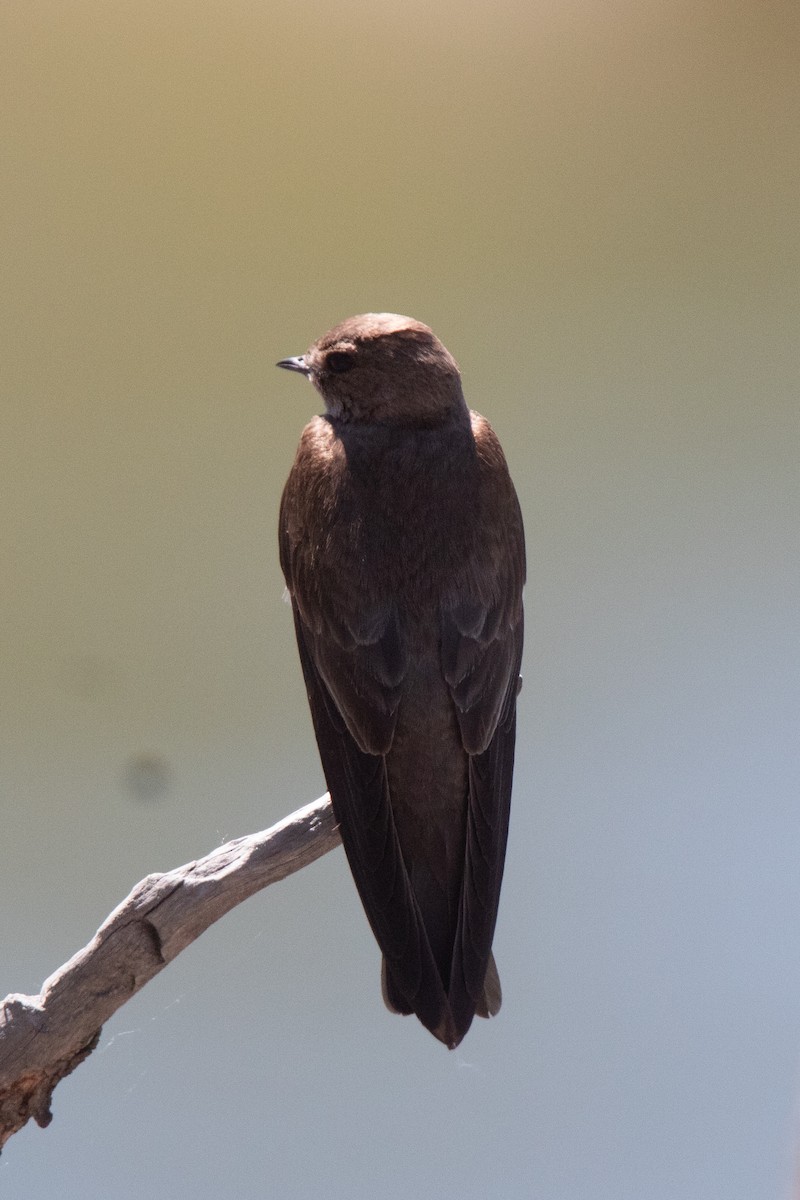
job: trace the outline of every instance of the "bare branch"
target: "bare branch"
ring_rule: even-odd
[[[312,863],[341,842],[327,794],[266,831],[233,840],[204,857],[165,873],[146,876],[108,917],[89,944],[49,977],[36,997],[11,993],[0,1005],[0,1147],[32,1117],[42,1128],[51,1121],[50,1102],[55,1085],[91,1053],[98,1043],[103,1023],[210,925],[254,893]]]

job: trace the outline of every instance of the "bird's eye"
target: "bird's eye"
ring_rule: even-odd
[[[332,373],[344,373],[352,369],[355,365],[355,355],[347,352],[333,352],[327,355],[326,361],[326,366]]]

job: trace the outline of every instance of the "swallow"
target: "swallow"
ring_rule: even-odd
[[[502,1000],[492,949],[507,841],[523,636],[524,533],[520,508],[500,444],[488,422],[465,405],[458,365],[429,327],[405,316],[370,313],[350,318],[324,335],[302,356],[283,359],[276,365],[308,377],[324,400],[324,412],[305,427],[281,501],[279,525],[280,560],[291,601],[299,653],[322,765],[353,878],[382,955],[382,992],[389,1010],[415,1016],[451,1050],[461,1042],[475,1017],[496,1015]]]

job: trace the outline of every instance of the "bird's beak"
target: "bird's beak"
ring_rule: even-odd
[[[283,359],[276,363],[277,367],[301,373],[308,376],[310,372],[310,368],[306,362],[304,356],[297,356]]]

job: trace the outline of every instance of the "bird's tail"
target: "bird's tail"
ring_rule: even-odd
[[[499,975],[494,956],[490,953],[482,995],[478,999],[475,1010],[476,1015],[483,1018],[493,1017],[499,1012],[502,1002],[502,992]],[[391,972],[384,957],[382,961],[381,978],[381,989],[384,1002],[389,1011],[403,1015],[409,1015],[414,1011],[394,985]],[[443,1026],[441,1040],[450,1045],[451,1039],[446,1029]],[[449,1028],[448,1021],[443,1024]]]

